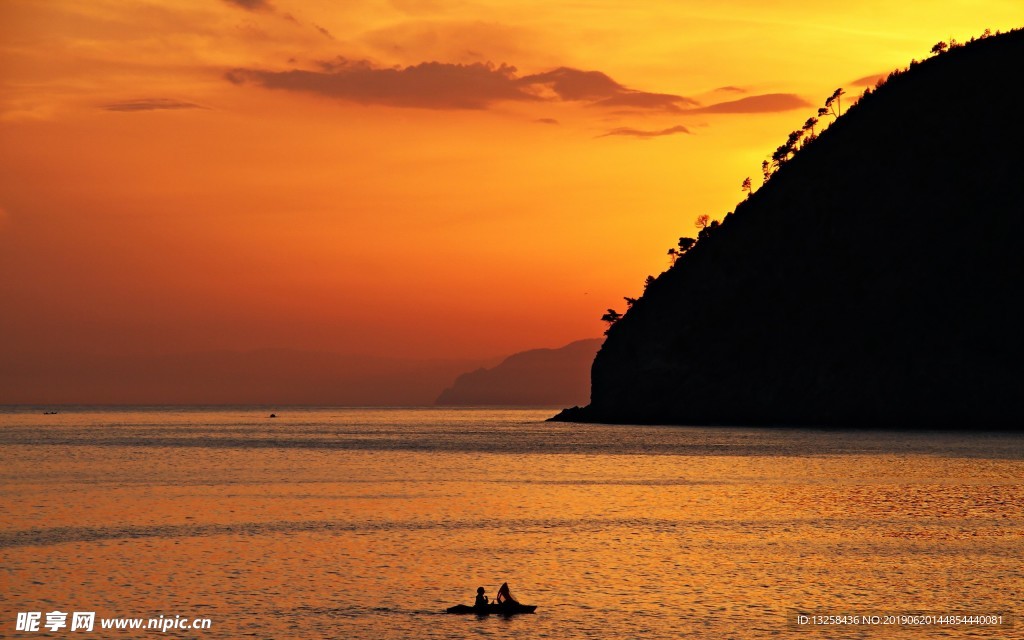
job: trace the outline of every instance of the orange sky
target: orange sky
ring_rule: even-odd
[[[0,354],[73,352],[137,354],[276,347],[414,357],[484,357],[600,335],[602,311],[640,293],[645,276],[668,267],[665,252],[701,212],[720,217],[741,198],[740,182],[839,85],[859,94],[855,81],[925,57],[934,41],[1022,25],[1020,0],[823,3],[819,1],[568,2],[492,0],[293,1],[289,0],[168,0],[164,2],[0,0]]]

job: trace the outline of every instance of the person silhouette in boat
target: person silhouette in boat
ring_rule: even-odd
[[[473,604],[474,609],[482,610],[486,610],[488,606],[488,598],[485,594],[485,590],[483,586],[478,587],[474,605]]]
[[[513,597],[507,584],[507,581],[500,586],[495,598],[495,603],[501,606],[503,611],[512,611],[519,607],[519,602]]]

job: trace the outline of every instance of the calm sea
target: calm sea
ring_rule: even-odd
[[[542,423],[551,412],[522,410],[280,409],[276,420],[260,409],[63,410],[55,416],[22,409],[0,413],[0,637],[36,637],[50,632],[16,632],[18,613],[96,612],[94,637],[289,638],[773,638],[1024,638],[1024,562],[1024,439],[1017,435],[570,425]],[[478,585],[493,593],[505,580],[522,603],[539,605],[536,614],[508,618],[444,615],[445,606],[471,602]],[[154,618],[210,619],[209,630],[99,630],[100,618]],[[908,615],[1003,615],[1003,625],[884,624]],[[846,626],[798,625],[796,614],[849,616]],[[89,632],[61,628],[52,637],[90,637]]]

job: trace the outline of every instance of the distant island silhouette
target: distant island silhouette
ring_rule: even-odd
[[[482,368],[460,375],[451,387],[444,390],[436,400],[435,405],[448,406],[556,406],[585,402],[589,396],[591,365],[602,340],[598,339],[578,340],[558,349],[534,349],[511,355],[493,368]]]
[[[705,218],[699,239],[681,238],[668,271],[649,279],[643,297],[629,300],[624,315],[609,308],[607,338],[593,362],[590,405],[565,410],[553,420],[620,423],[800,425],[878,427],[1015,428],[1024,421],[1024,311],[1019,299],[1024,288],[1024,201],[1021,188],[1024,121],[1019,115],[1024,96],[1024,30],[966,42],[937,43],[930,58],[891,75],[854,102],[839,89],[811,119],[763,163],[763,185],[756,191],[748,178],[741,186],[747,197],[717,225]]]

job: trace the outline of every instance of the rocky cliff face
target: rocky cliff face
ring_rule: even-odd
[[[1024,32],[1018,31],[973,42],[912,66],[864,98],[791,159],[761,188],[647,288],[645,294],[611,330],[593,365],[590,406],[564,411],[557,419],[620,423],[849,425],[899,428],[930,426],[961,428],[1013,427],[1024,422],[1024,300],[1024,114]]]

